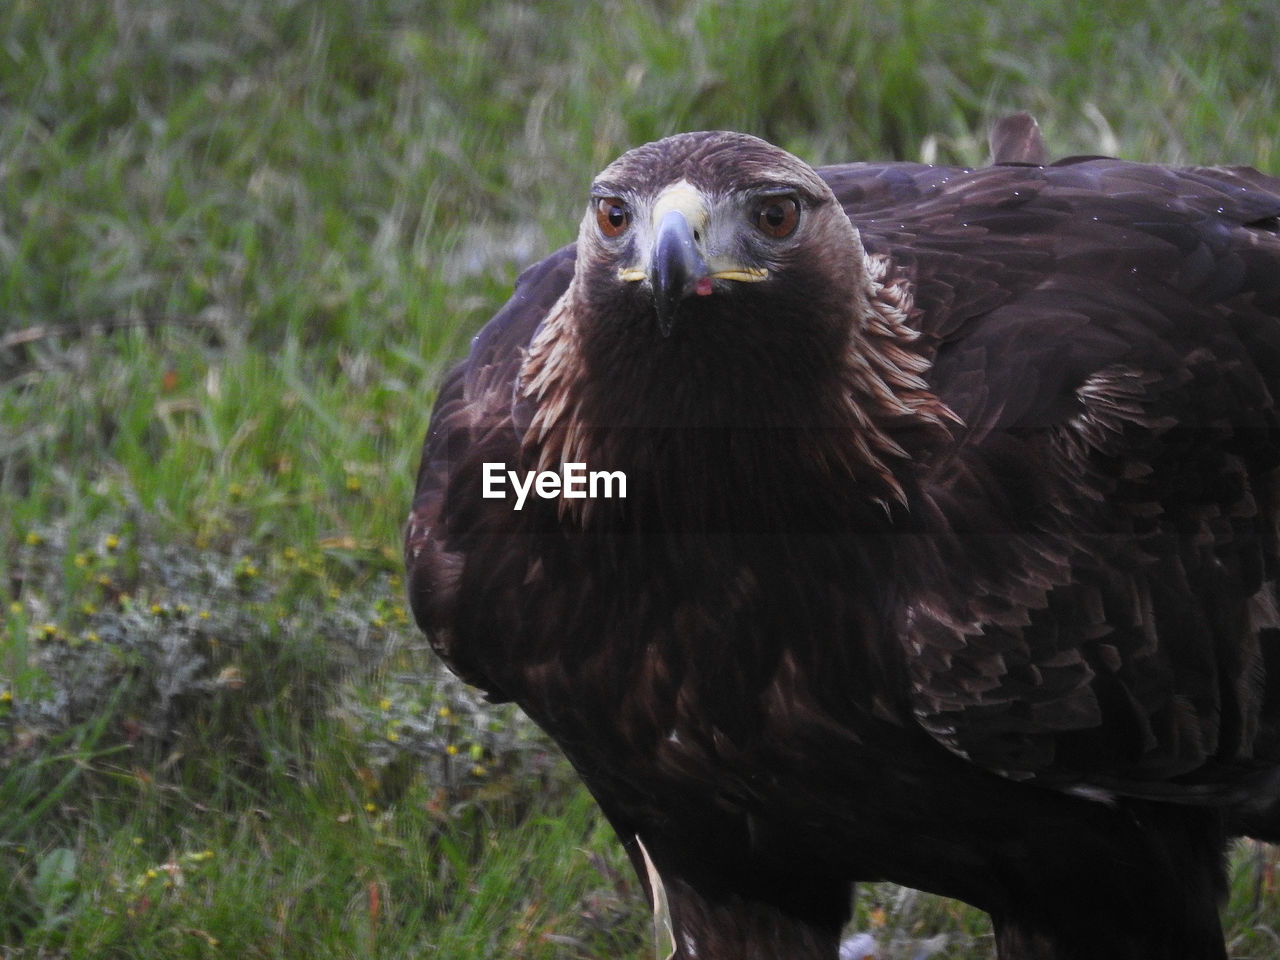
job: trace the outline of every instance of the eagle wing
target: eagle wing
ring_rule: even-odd
[[[1273,585],[1277,559],[1275,494],[1280,422],[1273,391],[1280,382],[1280,183],[1250,170],[1161,168],[1094,158],[1042,168],[997,166],[976,172],[905,165],[854,165],[823,170],[872,252],[888,254],[914,294],[914,316],[934,361],[929,385],[963,421],[952,446],[921,461],[915,523],[897,541],[901,601],[889,641],[903,645],[916,720],[949,750],[1008,776],[1132,794],[1216,798],[1273,769],[1280,756],[1280,624]]]
[[[573,274],[574,248],[571,244],[524,271],[517,280],[512,297],[472,340],[468,357],[448,374],[436,395],[405,536],[408,591],[415,617],[439,655],[462,679],[484,690],[493,701],[510,698],[482,668],[481,650],[463,649],[454,641],[468,612],[459,608],[458,597],[468,570],[464,558],[483,540],[506,536],[507,530],[493,528],[491,511],[481,510],[481,486],[475,482],[485,462],[515,464],[520,437],[516,389],[525,349],[568,286]],[[518,585],[523,573],[506,581]]]

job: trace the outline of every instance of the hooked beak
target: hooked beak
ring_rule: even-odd
[[[670,334],[681,301],[693,294],[705,295],[711,292],[709,268],[698,248],[692,230],[684,213],[678,210],[670,210],[664,214],[658,226],[650,262],[648,278],[652,288],[659,328],[664,337]]]
[[[757,282],[768,278],[769,272],[766,267],[744,264],[732,255],[706,248],[711,224],[711,213],[704,195],[682,180],[664,190],[656,200],[653,211],[653,238],[648,257],[642,263],[620,269],[618,278],[624,282],[648,282],[653,299],[659,330],[664,337],[669,336],[682,303],[690,296],[707,296],[715,292],[715,281]]]

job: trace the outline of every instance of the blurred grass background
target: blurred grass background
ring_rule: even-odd
[[[636,958],[650,955],[638,885],[564,762],[518,714],[485,705],[435,667],[404,611],[397,544],[435,381],[506,296],[517,269],[572,238],[588,178],[624,148],[681,129],[724,127],[760,134],[817,163],[869,157],[981,164],[990,121],[1017,108],[1037,114],[1053,155],[1106,152],[1149,161],[1249,163],[1280,174],[1280,109],[1275,72],[1280,6],[1271,1],[1084,0],[1068,7],[1010,2],[679,0],[478,4],[467,0],[207,0],[9,0],[0,7],[0,951],[6,957],[261,957]],[[985,919],[958,904],[874,884],[858,899],[857,926],[879,940],[882,955],[990,956]],[[1235,956],[1280,958],[1280,903],[1268,850],[1240,848],[1226,917]]]

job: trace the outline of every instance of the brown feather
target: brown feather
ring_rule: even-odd
[[[1280,457],[1280,182],[1245,168],[1167,168],[1092,157],[1045,165],[1039,130],[1025,114],[996,124],[992,167],[973,171],[911,164],[852,164],[815,170],[755,138],[723,133],[682,135],[634,150],[606,169],[594,187],[646,210],[663,187],[682,182],[724,217],[762,193],[800,197],[800,227],[775,243],[751,234],[748,217],[715,227],[764,279],[727,282],[683,302],[673,335],[661,337],[640,263],[645,224],[609,243],[588,211],[577,243],[531,269],[437,396],[405,542],[410,596],[418,621],[449,665],[494,697],[514,699],[564,747],[648,880],[664,888],[679,958],[834,958],[851,880],[882,877],[969,900],[993,913],[1001,956],[1223,957],[1215,904],[1226,837],[1240,833],[1280,840],[1280,623],[1277,495]],[[531,499],[522,510],[479,495],[482,464],[499,460],[519,472],[577,462],[628,474],[626,500]]]
[[[992,164],[1017,164],[1042,165],[1048,160],[1039,126],[1034,117],[1026,113],[1016,113],[1002,118],[993,126],[989,139]]]

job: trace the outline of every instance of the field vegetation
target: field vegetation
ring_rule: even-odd
[[[505,297],[519,268],[573,238],[588,178],[622,149],[676,130],[722,126],[761,134],[815,162],[876,157],[981,164],[990,120],[1016,108],[1037,113],[1053,155],[1107,152],[1150,161],[1250,163],[1280,174],[1280,6],[1271,1],[1082,0],[1070,5],[871,0],[631,0],[474,3],[469,0],[113,0],[8,0],[0,5],[0,955],[11,958],[637,958],[651,956],[646,914],[630,868],[560,755],[517,712],[485,703],[438,668],[406,613],[397,545],[435,382]],[[858,898],[856,924],[888,956],[989,957],[986,921],[968,907],[884,885],[869,885]],[[1280,959],[1280,904],[1269,850],[1243,845],[1232,862],[1233,895],[1225,915],[1235,956]]]

